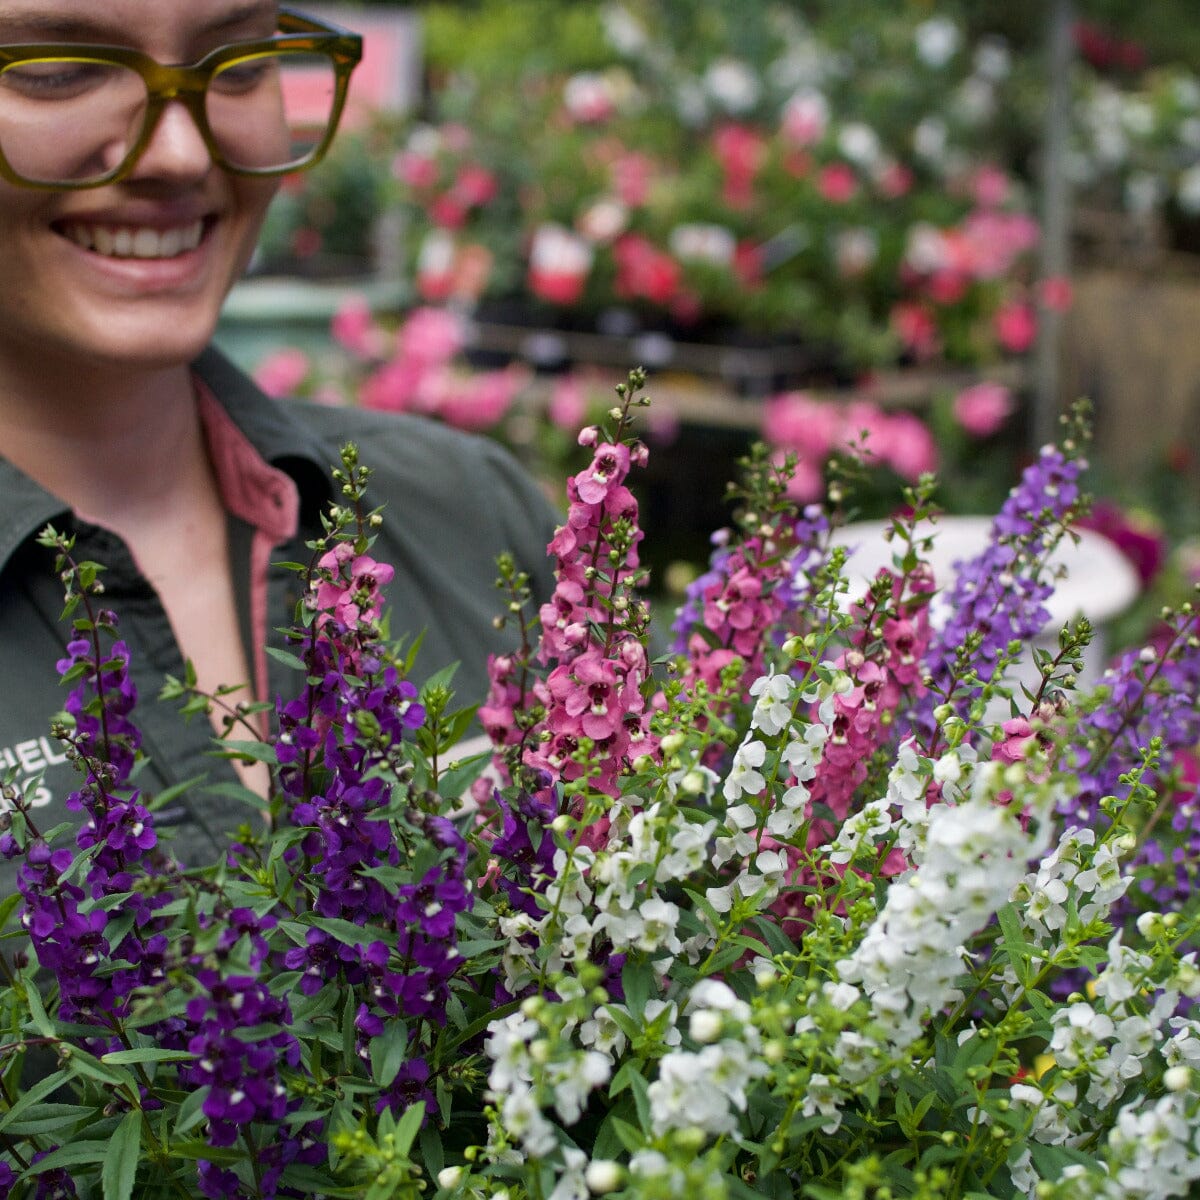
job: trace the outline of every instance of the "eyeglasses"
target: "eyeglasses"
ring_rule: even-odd
[[[176,100],[188,109],[215,164],[237,175],[274,176],[309,167],[321,158],[331,142],[344,107],[350,75],[363,54],[361,36],[288,10],[281,10],[277,36],[218,47],[192,65],[165,65],[132,48],[95,45],[31,44],[0,47],[0,176],[16,185],[56,190],[98,187],[127,178],[142,155],[167,104]]]

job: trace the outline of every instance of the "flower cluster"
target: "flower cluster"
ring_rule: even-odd
[[[800,1196],[1184,1197],[1200,1179],[1200,987],[1195,800],[1179,801],[1181,751],[1199,736],[1196,607],[1167,614],[1156,651],[1121,657],[1094,691],[1075,683],[1084,623],[1034,657],[1035,681],[1015,685],[1011,663],[1045,599],[1045,554],[1079,502],[1082,430],[1032,464],[996,520],[990,546],[940,612],[927,558],[932,483],[919,483],[891,527],[892,566],[854,592],[832,534],[838,508],[795,510],[786,499],[788,464],[752,457],[736,521],[677,621],[678,648],[652,674],[639,581],[640,533],[628,475],[646,452],[629,430],[642,380],[633,377],[605,427],[585,434],[593,459],[569,484],[569,516],[549,547],[559,572],[535,637],[522,574],[502,560],[505,618],[519,627],[512,650],[493,659],[491,696],[479,712],[496,754],[455,758],[472,713],[453,711],[444,674],[417,691],[383,632],[390,567],[374,559],[364,471],[350,447],[334,477],[341,497],[304,571],[307,587],[288,650],[303,674],[296,698],[278,701],[272,744],[240,748],[271,767],[270,827],[245,826],[221,862],[185,870],[163,861],[130,782],[137,763],[127,666],[109,616],[89,612],[63,665],[77,692],[68,737],[86,774],[78,855],[32,828],[28,806],[15,802],[3,849],[20,858],[30,948],[58,979],[44,999],[37,965],[17,967],[1,1004],[0,1197],[158,1194],[241,1198],[352,1194],[398,1200],[435,1188],[441,1200]],[[58,1052],[40,1083],[18,1080],[43,1045]],[[85,568],[67,574],[90,601]]]
[[[361,298],[352,298],[335,314],[330,330],[337,345],[347,352],[348,363],[334,370],[295,349],[280,350],[259,362],[254,377],[269,395],[307,395],[328,404],[355,402],[367,408],[389,412],[413,412],[437,418],[457,427],[474,430],[490,429],[500,424],[529,382],[530,371],[518,363],[494,370],[471,370],[459,361],[467,340],[462,318],[446,308],[421,307],[408,314],[396,330],[387,333]]]

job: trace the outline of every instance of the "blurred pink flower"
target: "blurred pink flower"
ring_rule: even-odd
[[[748,289],[757,288],[762,282],[764,273],[762,251],[757,243],[747,240],[740,240],[734,249],[733,270],[742,286]]]
[[[893,160],[884,163],[877,173],[875,181],[880,192],[886,199],[897,199],[903,197],[911,190],[915,181],[913,173],[908,166]]]
[[[614,243],[613,253],[617,268],[615,290],[618,295],[627,298],[644,298],[660,305],[668,305],[676,293],[680,284],[681,268],[674,258],[640,235],[625,234]]]
[[[1035,246],[1039,237],[1039,227],[1034,219],[1025,214],[978,209],[967,216],[961,227],[961,233],[968,247],[975,277],[981,279],[996,279],[1008,273],[1017,259]]]
[[[564,86],[563,97],[565,107],[572,120],[579,123],[601,123],[616,113],[616,104],[611,82],[602,75],[592,72],[580,72],[570,77]]]
[[[787,392],[772,397],[765,403],[762,427],[763,435],[770,444],[798,451],[807,459],[822,462],[837,442],[843,419],[836,405],[816,401],[803,392]]]
[[[648,156],[635,152],[624,152],[618,156],[612,165],[613,179],[613,187],[620,200],[629,207],[639,207],[647,202],[655,163]]]
[[[983,208],[997,208],[1004,204],[1010,192],[1010,182],[1006,173],[995,165],[985,164],[976,171],[971,181],[971,190],[976,204]]]
[[[720,126],[712,136],[713,149],[724,174],[722,198],[729,207],[739,210],[749,208],[753,203],[753,181],[765,160],[767,149],[766,141],[760,133],[748,126],[731,122]]]
[[[821,93],[810,90],[794,94],[784,107],[781,127],[784,137],[795,146],[802,148],[813,145],[822,138],[828,125],[829,113],[828,102]]]
[[[1040,280],[1037,288],[1039,301],[1042,307],[1052,312],[1065,312],[1070,308],[1073,302],[1073,288],[1070,280],[1064,276],[1050,276]]]
[[[406,150],[400,152],[393,160],[392,169],[393,175],[408,187],[418,191],[426,191],[433,188],[438,183],[439,169],[436,159]]]
[[[394,412],[404,412],[412,409],[424,372],[420,364],[397,356],[384,364],[366,378],[361,388],[359,397],[362,407],[369,409]]]
[[[454,270],[457,253],[457,248],[451,235],[443,229],[432,229],[425,236],[418,255],[417,270],[418,291],[424,300],[436,302],[448,298],[454,288]]]
[[[282,397],[293,393],[306,378],[311,366],[308,356],[301,350],[294,348],[285,348],[270,354],[260,362],[253,372],[253,378],[263,392],[273,397]]]
[[[450,152],[454,154],[463,154],[470,148],[472,141],[472,135],[467,126],[457,122],[450,122],[441,126],[438,132],[443,146]]]
[[[886,448],[884,452],[886,460],[902,478],[915,483],[921,475],[936,470],[938,463],[936,443],[929,429],[919,417],[909,412],[901,411],[889,414],[886,419]]]
[[[454,192],[446,192],[434,198],[428,206],[428,213],[431,220],[437,227],[448,230],[459,230],[465,223],[468,213],[468,207]]]
[[[939,340],[936,323],[931,313],[923,305],[913,302],[900,302],[893,307],[891,314],[891,325],[904,346],[918,360],[930,359],[939,349]]]
[[[966,388],[958,394],[953,402],[952,410],[955,418],[965,431],[975,437],[987,437],[997,432],[1014,410],[1015,403],[1009,389],[1003,385],[995,382],[985,381]]]
[[[496,177],[491,171],[477,164],[469,163],[461,167],[452,189],[454,195],[465,205],[471,207],[479,207],[487,204],[496,195],[498,188]]]
[[[427,378],[429,388],[422,387],[421,407],[458,428],[477,431],[493,428],[510,409],[516,396],[528,382],[531,372],[523,364],[512,364],[502,369],[472,374],[465,374],[447,370],[432,372]]]
[[[593,249],[586,240],[561,225],[546,222],[535,230],[530,248],[528,283],[531,291],[537,296],[552,303],[570,305],[578,300],[584,289],[593,262]]]
[[[336,343],[360,358],[371,359],[382,357],[385,352],[386,333],[376,324],[367,299],[360,295],[352,295],[344,301],[335,313],[331,322],[331,335]]]
[[[415,310],[408,316],[397,335],[397,344],[401,356],[423,368],[446,363],[460,351],[465,343],[462,321],[453,313],[443,308],[423,307]]]
[[[1024,302],[1018,301],[1005,304],[996,311],[993,320],[996,336],[1002,346],[1007,350],[1014,353],[1024,353],[1032,347],[1037,335],[1037,320],[1032,306]]]
[[[580,430],[586,421],[588,412],[587,388],[578,374],[567,374],[558,378],[553,387],[547,404],[547,415],[552,424],[558,428],[573,434]]]
[[[849,202],[855,195],[858,189],[857,175],[847,163],[836,162],[823,167],[818,174],[817,185],[818,191],[823,198],[832,203],[841,204]]]
[[[821,499],[824,494],[824,478],[820,465],[805,457],[800,457],[797,462],[793,474],[789,477],[786,489],[786,493],[790,499],[803,504],[810,503]]]
[[[836,443],[837,447],[861,455],[868,464],[877,465],[889,459],[891,444],[891,430],[889,419],[874,403],[864,400],[855,400],[845,406]]]

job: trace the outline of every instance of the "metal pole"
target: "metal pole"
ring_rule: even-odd
[[[1071,82],[1073,55],[1073,0],[1052,0],[1047,35],[1048,97],[1040,168],[1042,197],[1041,278],[1067,277],[1070,267],[1070,185],[1066,166],[1071,124]],[[1041,305],[1033,408],[1029,429],[1035,450],[1055,438],[1061,404],[1060,387],[1060,354],[1063,317],[1060,312]]]

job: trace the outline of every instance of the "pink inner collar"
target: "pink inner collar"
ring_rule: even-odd
[[[268,568],[273,548],[294,535],[298,529],[300,500],[296,484],[290,476],[266,462],[201,379],[194,377],[198,412],[223,505],[228,512],[253,527],[249,583],[251,647],[247,647],[257,700],[268,699],[267,657],[265,651],[268,630],[267,591]]]

